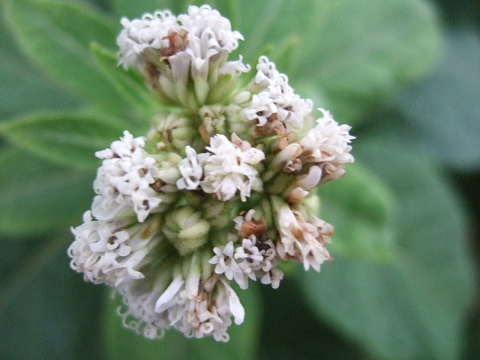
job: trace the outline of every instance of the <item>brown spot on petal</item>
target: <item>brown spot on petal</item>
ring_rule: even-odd
[[[210,141],[210,135],[207,131],[203,125],[200,125],[198,129],[199,132],[203,140],[207,143],[211,142]]]
[[[150,205],[148,200],[146,198],[142,203],[142,204],[145,208],[145,210],[149,210],[150,209]]]
[[[157,192],[161,192],[161,189],[166,183],[161,180],[157,180],[151,185],[150,185],[152,189],[156,191]]]
[[[256,243],[256,247],[260,250],[258,251],[266,251],[270,249],[271,249],[271,247],[268,243],[260,241]]]
[[[155,225],[151,223],[143,229],[140,235],[140,238],[144,240],[151,238],[156,230],[156,226]]]
[[[156,65],[149,61],[146,61],[144,67],[144,71],[145,79],[147,83],[152,89],[154,92],[158,91],[159,85],[158,80],[160,72]]]
[[[167,36],[162,38],[169,40],[169,46],[161,49],[161,53],[163,57],[161,60],[166,60],[168,63],[168,57],[169,57],[184,49],[187,43],[188,42],[186,38],[188,33],[185,29],[180,29],[179,32],[170,31]]]
[[[258,238],[265,234],[267,227],[265,223],[261,220],[257,221],[254,220],[248,221],[243,222],[242,226],[238,234],[244,238],[248,238],[252,235],[254,235]]]

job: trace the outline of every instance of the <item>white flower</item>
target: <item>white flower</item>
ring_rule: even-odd
[[[209,263],[216,265],[214,270],[216,274],[223,274],[229,280],[235,280],[242,289],[247,289],[249,278],[255,281],[260,277],[263,284],[272,284],[272,288],[277,288],[281,279],[283,278],[283,274],[280,270],[276,269],[277,263],[276,258],[277,254],[272,240],[262,241],[258,241],[254,234],[247,238],[243,238],[240,245],[236,240],[236,235],[222,248],[216,247],[213,249],[215,256],[210,259]]]
[[[165,11],[158,11],[153,14],[144,14],[141,19],[135,19],[131,21],[126,18],[121,18],[121,23],[124,28],[119,35],[117,39],[117,43],[120,49],[118,55],[120,63],[126,68],[133,65],[143,71],[144,58],[149,56],[157,50],[164,49],[171,49],[173,45],[168,37],[169,33],[179,30],[177,19],[169,10]]]
[[[104,159],[102,165],[97,172],[97,176],[94,182],[94,189],[96,193],[92,206],[92,215],[99,220],[112,220],[127,211],[133,209],[137,215],[138,221],[142,223],[153,210],[161,203],[161,199],[156,191],[151,188],[158,176],[158,171],[155,166],[156,160],[147,154],[143,149],[145,142],[144,138],[135,138],[126,130],[120,141],[115,141],[110,148],[96,153],[97,157]]]
[[[256,131],[260,135],[266,135],[276,130],[289,132],[293,130],[302,128],[304,119],[311,111],[313,106],[311,100],[302,99],[299,95],[295,94],[294,89],[289,86],[287,76],[278,72],[274,63],[269,61],[267,57],[263,56],[258,59],[257,72],[253,81],[253,86],[262,89],[258,94],[253,95],[251,104],[244,111],[244,115],[247,120],[258,122]]]
[[[253,96],[251,104],[245,111],[245,115],[248,120],[257,120],[257,126],[264,126],[270,121],[278,121],[277,111],[277,107],[269,91],[263,91]],[[281,125],[281,123],[278,124]]]
[[[324,221],[314,216],[307,221],[299,211],[293,211],[286,205],[279,209],[277,216],[277,227],[279,231],[280,240],[277,244],[277,252],[282,259],[295,258],[303,263],[306,271],[311,267],[318,271],[320,270],[320,265],[326,260],[331,259],[327,250],[324,244],[330,242],[330,237],[333,233],[333,227]]]
[[[237,74],[249,71],[249,67],[243,64],[241,57],[238,61],[227,62],[228,55],[237,48],[239,40],[243,40],[242,35],[237,31],[232,31],[230,21],[208,5],[204,5],[200,7],[192,6],[188,7],[188,14],[183,14],[176,17],[167,11],[143,15],[142,19],[130,20],[123,18],[121,22],[124,28],[117,39],[120,50],[118,55],[121,63],[126,67],[133,65],[143,72],[148,81],[163,101],[180,101],[183,105],[192,106],[192,100],[189,96],[188,84],[192,79],[194,93],[199,103],[204,103],[212,87],[217,81],[219,76],[223,74]]]
[[[194,6],[189,6],[188,11],[188,15],[184,14],[178,16],[178,19],[182,26],[187,32],[187,36],[188,42],[184,51],[191,57],[192,69],[192,74],[193,78],[200,77],[206,79],[210,68],[218,64],[223,65],[231,52],[238,48],[238,41],[243,40],[243,36],[237,31],[232,31],[230,21],[226,18],[221,16],[219,12],[206,5],[200,7]],[[243,64],[237,67],[241,68]]]
[[[183,307],[184,315],[180,322],[174,325],[178,330],[183,332],[188,337],[200,338],[211,335],[218,341],[229,341],[229,336],[226,331],[232,322],[231,319],[232,315],[237,325],[243,323],[245,312],[235,292],[226,281],[221,280],[217,282],[214,290],[210,293],[203,296],[196,296],[186,289],[180,292],[178,300]]]
[[[329,112],[323,109],[318,109],[323,113],[323,117],[318,119],[316,127],[308,132],[307,135],[298,142],[303,148],[302,154],[300,156],[302,163],[314,163],[319,165],[322,171],[322,182],[341,177],[345,171],[341,164],[348,163],[352,163],[354,159],[350,152],[351,150],[350,141],[355,138],[349,134],[350,126],[346,125],[340,125],[334,120]]]
[[[169,312],[156,312],[155,307],[158,300],[172,281],[171,273],[165,269],[148,266],[145,274],[145,278],[131,281],[127,281],[121,284],[115,289],[122,295],[124,306],[116,311],[121,317],[123,321],[123,325],[150,339],[162,338],[165,330],[171,327],[171,323],[168,317]]]
[[[215,193],[218,199],[224,201],[232,199],[239,190],[242,201],[246,201],[246,198],[250,196],[252,189],[257,190],[261,189],[261,183],[257,171],[253,166],[264,160],[265,156],[261,150],[251,147],[249,143],[242,141],[234,135],[232,137],[233,142],[231,142],[223,135],[219,134],[211,138],[210,145],[206,148],[211,154],[205,162],[203,170],[204,172],[204,178],[201,184],[201,189],[207,193]]]
[[[173,274],[163,269],[150,269],[151,275],[158,278],[154,281],[143,280],[127,282],[118,288],[124,298],[124,302],[127,308],[121,315],[126,325],[151,338],[159,337],[163,334],[163,330],[172,327],[183,333],[188,337],[201,338],[207,336],[212,336],[218,341],[228,341],[227,329],[232,323],[231,316],[237,325],[244,321],[245,312],[235,292],[225,280],[216,280],[210,289],[206,290],[201,279],[199,257],[195,255],[185,260],[190,267],[186,272],[181,271],[178,267],[173,270]]]
[[[284,276],[284,273],[280,270],[276,268],[274,268],[267,272],[264,272],[263,276],[261,278],[261,283],[265,285],[271,285],[273,289],[277,289],[279,287],[280,283]]]
[[[216,265],[214,270],[216,274],[224,274],[227,279],[230,280],[234,279],[239,285],[242,289],[246,289],[248,286],[248,279],[247,275],[239,265],[234,258],[235,250],[233,241],[229,241],[226,246],[222,248],[216,247],[212,250],[216,255],[210,259],[209,263]]]
[[[256,165],[264,159],[265,155],[261,150],[251,147],[249,143],[240,139],[233,133],[232,138],[233,142],[230,142],[224,135],[218,134],[210,139],[210,145],[205,148],[210,152],[197,154],[195,150],[188,146],[185,150],[187,157],[181,161],[179,167],[182,177],[176,182],[179,189],[195,190],[200,186],[205,193],[215,193],[218,199],[222,201],[226,201],[232,199],[239,190],[242,201],[249,197],[252,189],[257,190],[261,188],[261,183],[257,176],[259,172],[251,165]]]
[[[308,169],[308,173],[298,176],[296,180],[296,185],[297,185],[301,188],[307,191],[312,189],[314,188],[321,182],[323,173],[321,168],[318,166],[312,166]]]
[[[280,268],[282,263],[293,260],[302,262],[306,270],[312,268],[319,271],[322,263],[330,258],[326,247],[334,228],[312,214],[318,212],[319,202],[315,189],[321,183],[342,176],[344,163],[352,162],[350,127],[337,124],[326,110],[311,131],[301,129],[313,122],[311,101],[300,97],[289,84],[288,78],[265,55],[259,58],[255,73],[248,83],[238,79],[251,68],[244,64],[241,54],[234,62],[228,58],[238,47],[243,35],[232,29],[230,21],[208,5],[189,7],[186,14],[175,16],[169,11],[158,11],[133,20],[121,19],[123,29],[117,38],[119,64],[125,68],[134,67],[143,74],[146,85],[159,102],[147,136],[135,138],[127,131],[107,149],[95,153],[102,161],[94,182],[95,196],[90,210],[84,214],[83,224],[72,229],[75,239],[68,249],[72,268],[83,274],[85,280],[98,284],[104,283],[122,295],[124,304],[119,312],[124,325],[151,339],[162,337],[166,329],[173,328],[190,338],[212,337],[218,341],[229,341],[228,328],[234,322],[239,325],[244,321],[245,311],[230,283],[235,281],[241,289],[247,289],[250,279],[277,289],[284,275]]]
[[[271,163],[271,168],[275,173],[281,170],[285,173],[291,173],[296,174],[294,185],[297,189],[295,194],[292,194],[292,201],[297,203],[303,199],[306,194],[301,192],[298,188],[305,190],[310,190],[322,183],[341,177],[345,172],[343,164],[353,162],[354,158],[350,153],[351,150],[350,141],[355,138],[349,134],[350,127],[347,125],[339,125],[334,121],[329,112],[322,109],[318,109],[323,112],[323,116],[317,120],[317,126],[311,130],[299,141],[285,144],[281,147]]]
[[[222,74],[231,74],[232,76],[236,76],[242,74],[240,73],[245,73],[250,72],[251,68],[249,64],[244,64],[243,61],[243,57],[240,55],[238,60],[233,61],[229,61],[220,67],[219,72]]]
[[[78,272],[83,272],[85,279],[94,283],[104,283],[110,286],[117,286],[127,280],[144,278],[139,269],[150,250],[157,242],[156,238],[155,223],[147,223],[140,225],[128,227],[128,222],[124,220],[110,221],[94,221],[89,210],[83,216],[84,223],[76,228],[72,228],[72,232],[75,236],[75,240],[68,249],[68,254],[72,259],[70,263],[71,267]]]
[[[181,190],[185,189],[190,190],[196,190],[200,185],[200,183],[203,177],[203,166],[206,161],[209,157],[209,154],[202,153],[198,154],[196,152],[191,146],[187,146],[185,150],[186,156],[179,164],[179,169],[182,176],[177,182],[177,187]]]
[[[247,239],[242,239],[242,246],[237,247],[234,258],[244,260],[239,265],[246,274],[253,280],[260,278],[262,284],[267,285],[271,284],[274,289],[278,288],[281,280],[283,279],[283,272],[277,268],[277,253],[272,240],[262,241],[258,241],[254,235],[252,235]]]
[[[254,83],[259,86],[266,88],[271,85],[278,85],[286,82],[285,76],[280,73],[276,68],[276,64],[272,62],[265,56],[260,56],[258,62],[257,67],[256,65],[257,72],[254,78]]]

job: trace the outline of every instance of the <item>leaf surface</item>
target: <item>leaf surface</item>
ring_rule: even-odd
[[[1,176],[0,197],[0,234],[24,235],[41,234],[60,228],[67,229],[72,225],[80,223],[83,212],[89,208],[94,195],[92,184],[95,177],[94,171],[78,171],[56,165],[39,159],[30,154],[14,149],[6,149],[0,151],[0,172]]]
[[[320,274],[309,272],[298,277],[307,300],[317,314],[364,347],[374,356],[384,359],[400,359],[427,358],[431,359],[458,358],[463,342],[463,330],[473,290],[473,270],[471,260],[467,254],[466,233],[466,223],[457,198],[439,172],[426,158],[397,145],[390,139],[375,140],[370,138],[357,143],[356,154],[390,186],[397,204],[394,214],[395,233],[398,238],[399,250],[393,262],[381,263],[338,256],[333,263],[324,266]]]

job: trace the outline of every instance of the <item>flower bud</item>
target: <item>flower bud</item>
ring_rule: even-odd
[[[208,234],[210,227],[210,223],[207,221],[201,218],[201,213],[197,212],[190,206],[186,206],[174,210],[167,214],[164,228],[162,230],[169,240],[177,249],[182,256],[189,254],[202,245],[208,240]]]

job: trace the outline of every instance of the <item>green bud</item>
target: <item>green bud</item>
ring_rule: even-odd
[[[207,242],[210,228],[210,224],[208,221],[201,218],[201,212],[196,212],[191,206],[184,206],[169,213],[166,218],[165,226],[162,230],[171,243],[174,245],[182,256],[189,254]]]
[[[151,128],[147,136],[148,140],[154,143],[157,150],[164,150],[177,152],[184,150],[185,146],[191,144],[193,137],[197,135],[196,132],[189,119],[178,113],[171,113],[167,115],[163,113],[159,113],[153,118]]]
[[[214,86],[211,86],[211,90],[208,99],[208,103],[227,103],[231,94],[238,84],[237,78],[232,76],[232,75],[228,73],[220,76],[218,80]]]

